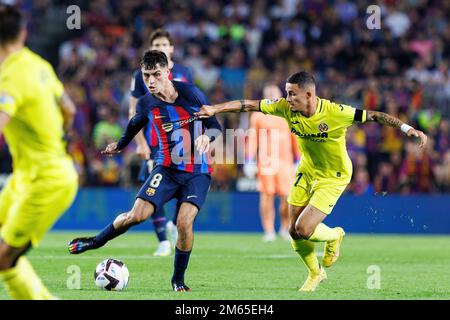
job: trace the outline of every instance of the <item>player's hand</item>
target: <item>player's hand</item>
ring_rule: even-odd
[[[206,135],[201,135],[195,140],[195,144],[197,151],[201,154],[205,153],[209,151],[210,143],[210,138]]]
[[[203,105],[199,111],[199,112],[194,113],[194,115],[200,118],[207,118],[211,117],[215,115],[214,108],[210,106],[206,105]]]
[[[407,132],[407,136],[416,138],[419,146],[421,148],[425,146],[427,141],[427,137],[422,131],[412,128]]]
[[[141,158],[145,160],[149,160],[150,158],[150,154],[151,152],[149,146],[146,144],[138,144],[136,148],[136,154],[138,154]]]
[[[117,149],[117,142],[114,142],[110,144],[104,149],[106,150],[101,151],[101,154],[110,155],[112,155],[120,153],[122,151]]]

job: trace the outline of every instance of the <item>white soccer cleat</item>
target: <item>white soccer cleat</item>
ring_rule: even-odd
[[[166,240],[161,242],[160,241],[158,248],[153,254],[153,256],[167,256],[171,255],[172,251],[171,249],[171,245],[170,241]]]
[[[178,233],[176,225],[171,221],[168,221],[166,224],[166,231],[170,241],[175,248],[177,241],[178,237]]]

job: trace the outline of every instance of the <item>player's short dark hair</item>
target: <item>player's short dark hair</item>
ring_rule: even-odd
[[[287,83],[296,84],[301,88],[303,89],[311,85],[315,86],[316,84],[314,76],[312,74],[305,71],[301,71],[293,74],[287,79]]]
[[[26,26],[24,17],[22,16],[21,12],[12,6],[8,5],[0,5],[0,47],[10,43],[16,41],[21,31]]]
[[[167,38],[171,46],[172,44],[173,46],[173,39],[170,33],[167,31],[161,28],[158,28],[151,32],[150,36],[149,37],[149,44],[152,45],[154,40],[158,38]]]
[[[145,52],[143,57],[141,61],[141,67],[151,70],[151,69],[155,69],[158,65],[161,67],[168,67],[168,60],[166,55],[164,52],[157,50],[149,50]]]

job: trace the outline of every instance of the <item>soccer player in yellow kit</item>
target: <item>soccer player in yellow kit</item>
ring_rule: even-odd
[[[69,127],[73,119],[75,108],[50,64],[24,46],[26,35],[25,23],[19,11],[10,6],[2,5],[0,9],[0,133],[4,134],[13,159],[13,173],[0,194],[0,281],[4,282],[6,290],[13,299],[49,299],[53,298],[34,271],[24,254],[32,246],[36,246],[62,213],[72,204],[77,191],[78,177],[71,159],[66,151],[63,126]]]
[[[288,97],[275,100],[238,100],[210,106],[203,106],[196,116],[209,117],[222,112],[260,111],[266,114],[276,115],[285,118],[291,130],[297,137],[302,159],[296,171],[296,176],[288,198],[290,223],[289,230],[292,246],[304,262],[309,272],[307,279],[299,291],[313,292],[320,282],[328,277],[323,267],[331,267],[339,256],[339,249],[345,233],[341,227],[330,228],[322,222],[330,213],[351,179],[352,171],[352,164],[346,149],[346,128],[355,123],[363,123],[367,121],[375,121],[383,125],[399,128],[407,135],[418,139],[420,148],[425,145],[427,138],[424,133],[385,113],[358,109],[317,97],[315,79],[309,72],[298,72],[288,78],[285,87]],[[323,261],[319,263],[314,251],[314,242],[325,242]]]

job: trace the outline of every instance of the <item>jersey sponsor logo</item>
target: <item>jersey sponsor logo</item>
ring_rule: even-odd
[[[322,132],[328,131],[328,125],[325,123],[320,123],[318,127],[319,131]]]
[[[179,128],[194,121],[198,120],[198,117],[192,117],[194,118],[190,118],[182,120],[171,122],[164,123],[163,122],[162,127],[165,132],[169,132],[173,130],[175,128],[173,127]]]
[[[325,142],[328,137],[328,133],[326,132],[322,132],[310,134],[307,134],[301,133],[292,128],[291,131],[293,133],[297,136],[303,139],[307,139],[314,142]]]

